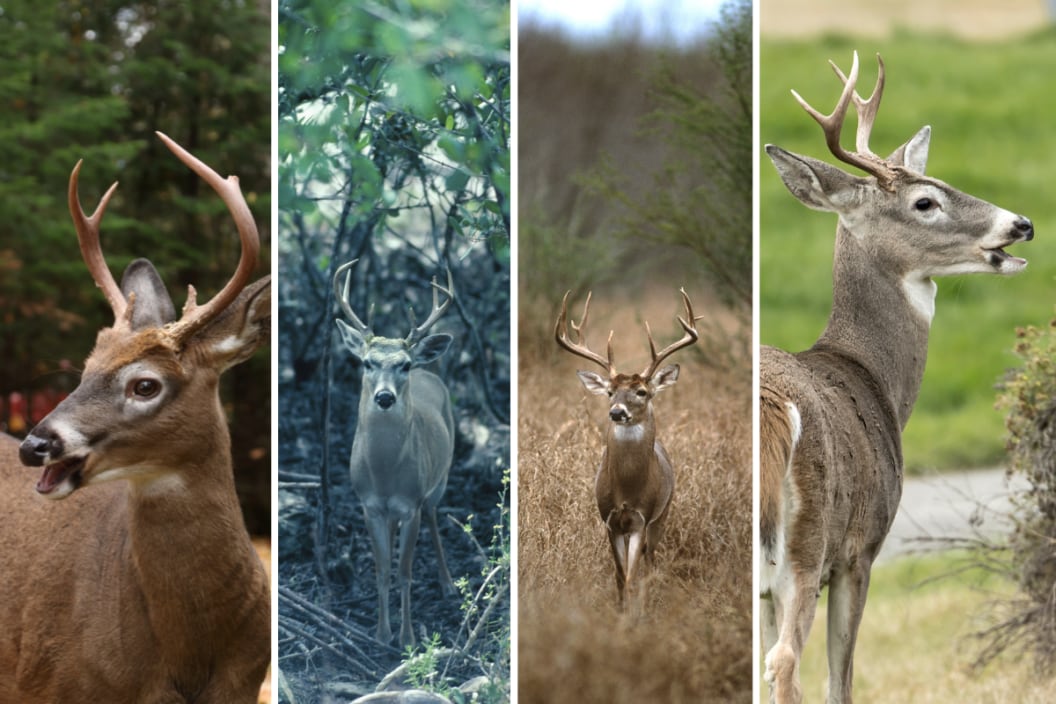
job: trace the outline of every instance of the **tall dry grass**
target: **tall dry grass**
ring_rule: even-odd
[[[588,364],[556,349],[549,352],[523,338],[551,335],[551,311],[522,311],[522,351],[519,392],[518,530],[519,534],[518,694],[521,704],[576,702],[737,702],[751,699],[751,518],[752,514],[750,362],[745,361],[734,370],[710,367],[699,352],[682,351],[670,360],[681,364],[679,383],[655,399],[658,434],[671,456],[676,476],[676,488],[664,539],[657,552],[656,569],[647,579],[648,604],[638,620],[617,610],[613,561],[593,496],[593,479],[603,447],[607,410],[604,400],[587,394],[573,372]],[[587,339],[594,349],[603,349],[608,329],[616,329],[616,365],[637,370],[649,360],[642,319],[649,320],[660,345],[676,337],[677,285],[630,300],[596,292]],[[696,299],[697,312],[717,309]]]

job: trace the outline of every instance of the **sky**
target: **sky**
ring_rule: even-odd
[[[589,2],[578,2],[574,0],[518,0],[519,23],[530,19],[541,20],[544,25],[557,24],[574,36],[586,38],[604,36],[614,29],[625,29],[631,18],[637,15],[642,24],[642,35],[647,38],[662,40],[672,36],[681,41],[700,34],[717,15],[723,0],[593,0]]]

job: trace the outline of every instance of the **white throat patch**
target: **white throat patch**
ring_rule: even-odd
[[[937,291],[937,286],[934,280],[911,271],[901,282],[908,301],[913,309],[920,315],[929,326],[933,320],[935,309],[935,299]]]
[[[640,442],[644,436],[645,429],[642,424],[629,425],[619,424],[613,424],[613,435],[614,439],[620,442]]]

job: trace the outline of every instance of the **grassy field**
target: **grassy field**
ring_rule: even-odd
[[[943,579],[934,578],[952,573],[965,564],[963,553],[945,553],[936,555],[905,557],[877,567],[873,572],[868,601],[856,649],[854,689],[855,700],[877,704],[931,704],[971,702],[975,704],[1039,704],[1052,701],[1051,681],[1036,678],[1025,661],[1003,658],[977,673],[970,667],[981,646],[970,634],[984,625],[980,618],[987,613],[987,603],[1009,592],[1010,586],[994,577],[971,571]],[[827,671],[824,638],[827,591],[823,593],[801,666],[804,701],[822,701],[826,690]]]
[[[830,35],[809,41],[762,40],[760,47],[760,141],[830,161],[819,129],[788,93],[792,87],[823,112],[831,110],[839,93],[839,84],[826,63],[831,58],[848,71],[853,48],[862,56],[862,91],[871,90],[876,75],[875,52],[881,51],[887,67],[887,85],[871,143],[877,153],[888,154],[926,123],[933,127],[928,173],[981,198],[1033,219],[1038,239],[1014,250],[1031,261],[1028,270],[1017,277],[967,276],[940,280],[936,317],[932,328],[928,367],[916,409],[904,436],[904,453],[909,470],[981,466],[1001,462],[1003,449],[1002,417],[994,410],[994,387],[1006,369],[1016,363],[1011,351],[1016,326],[1045,323],[1053,313],[1056,261],[1055,213],[1051,206],[1051,155],[1056,153],[1056,135],[1047,118],[1055,104],[1050,78],[1056,70],[1056,42],[1051,32],[999,42],[971,43],[943,36],[927,36],[898,32],[887,40],[855,40]],[[767,156],[760,154],[760,325],[762,342],[793,350],[809,347],[824,328],[831,300],[831,265],[836,216],[807,210],[785,190]],[[854,141],[848,126],[845,144]]]
[[[574,371],[591,366],[551,344],[547,348],[522,344],[519,395],[518,529],[519,535],[518,701],[522,704],[601,702],[751,702],[751,617],[753,600],[751,585],[751,426],[749,365],[732,372],[709,368],[698,350],[684,350],[670,360],[681,365],[680,381],[654,401],[659,435],[675,465],[676,489],[655,571],[648,580],[649,603],[640,621],[617,611],[613,562],[593,494],[593,480],[603,447],[608,405],[582,388]],[[648,319],[660,345],[674,340],[679,302],[675,284],[629,300],[595,290],[587,341],[595,349],[604,349],[606,331],[616,329],[615,352],[619,369],[644,367],[649,355],[641,319]],[[550,311],[521,309],[521,335],[546,329],[540,319],[552,320]],[[698,312],[718,310],[688,285]]]

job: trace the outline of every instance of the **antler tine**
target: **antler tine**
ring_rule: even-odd
[[[353,327],[362,333],[367,334],[371,333],[371,322],[373,306],[368,314],[368,324],[364,324],[354,312],[349,301],[349,293],[351,274],[350,269],[359,259],[354,259],[342,265],[336,270],[332,281],[334,296],[343,312]],[[341,278],[345,271],[349,273],[344,278],[343,287],[341,282]]]
[[[79,172],[84,160],[79,160],[71,173],[68,189],[68,207],[77,232],[82,256],[95,283],[104,293],[115,315],[115,321],[119,322],[128,317],[129,305],[105,262],[101,249],[100,238],[100,224],[106,208],[118,185],[117,182],[113,183],[103,196],[92,215],[86,216],[80,204],[78,185]]]
[[[189,286],[188,298],[181,319],[170,326],[170,334],[178,345],[206,325],[231,304],[248,283],[256,266],[259,249],[259,234],[252,214],[240,189],[238,176],[221,177],[211,168],[192,155],[165,134],[155,132],[165,145],[187,166],[208,184],[222,199],[234,219],[241,243],[241,257],[235,272],[224,288],[205,304],[197,306],[194,288]]]
[[[686,319],[678,315],[677,319],[684,331],[683,338],[667,346],[657,353],[655,343],[648,322],[645,323],[652,361],[640,375],[645,379],[650,379],[662,361],[676,351],[693,344],[698,340],[699,334],[694,325],[696,318],[693,312],[691,301],[685,290],[681,287],[680,291],[686,311]]]
[[[894,178],[894,169],[882,158],[872,152],[868,143],[883,91],[884,81],[884,65],[878,53],[879,71],[876,87],[868,99],[864,101],[855,90],[859,72],[858,53],[854,51],[850,76],[846,76],[833,61],[828,62],[843,84],[844,88],[833,112],[824,116],[807,103],[796,91],[792,91],[793,96],[805,110],[822,128],[829,151],[841,161],[856,167],[875,177],[883,188],[889,188]],[[856,152],[849,152],[840,145],[840,138],[847,109],[853,100],[858,118],[856,136]]]
[[[440,286],[436,281],[434,276],[431,282],[433,301],[432,311],[425,321],[419,326],[415,327],[415,318],[411,308],[409,314],[411,321],[412,329],[406,338],[406,344],[410,346],[417,343],[425,334],[428,330],[444,313],[454,299],[454,287],[452,273],[448,267],[447,272],[447,288]],[[441,304],[438,297],[441,292],[446,296],[446,300]]]
[[[557,344],[569,352],[594,362],[606,369],[610,377],[615,376],[612,351],[612,344],[613,332],[610,331],[607,348],[608,359],[602,357],[591,350],[583,342],[583,330],[588,318],[591,293],[588,293],[579,325],[568,318],[567,303],[571,291],[567,291],[563,298],[561,311],[557,320],[554,333]],[[568,334],[569,327],[575,334],[576,338],[575,342],[570,340]]]

